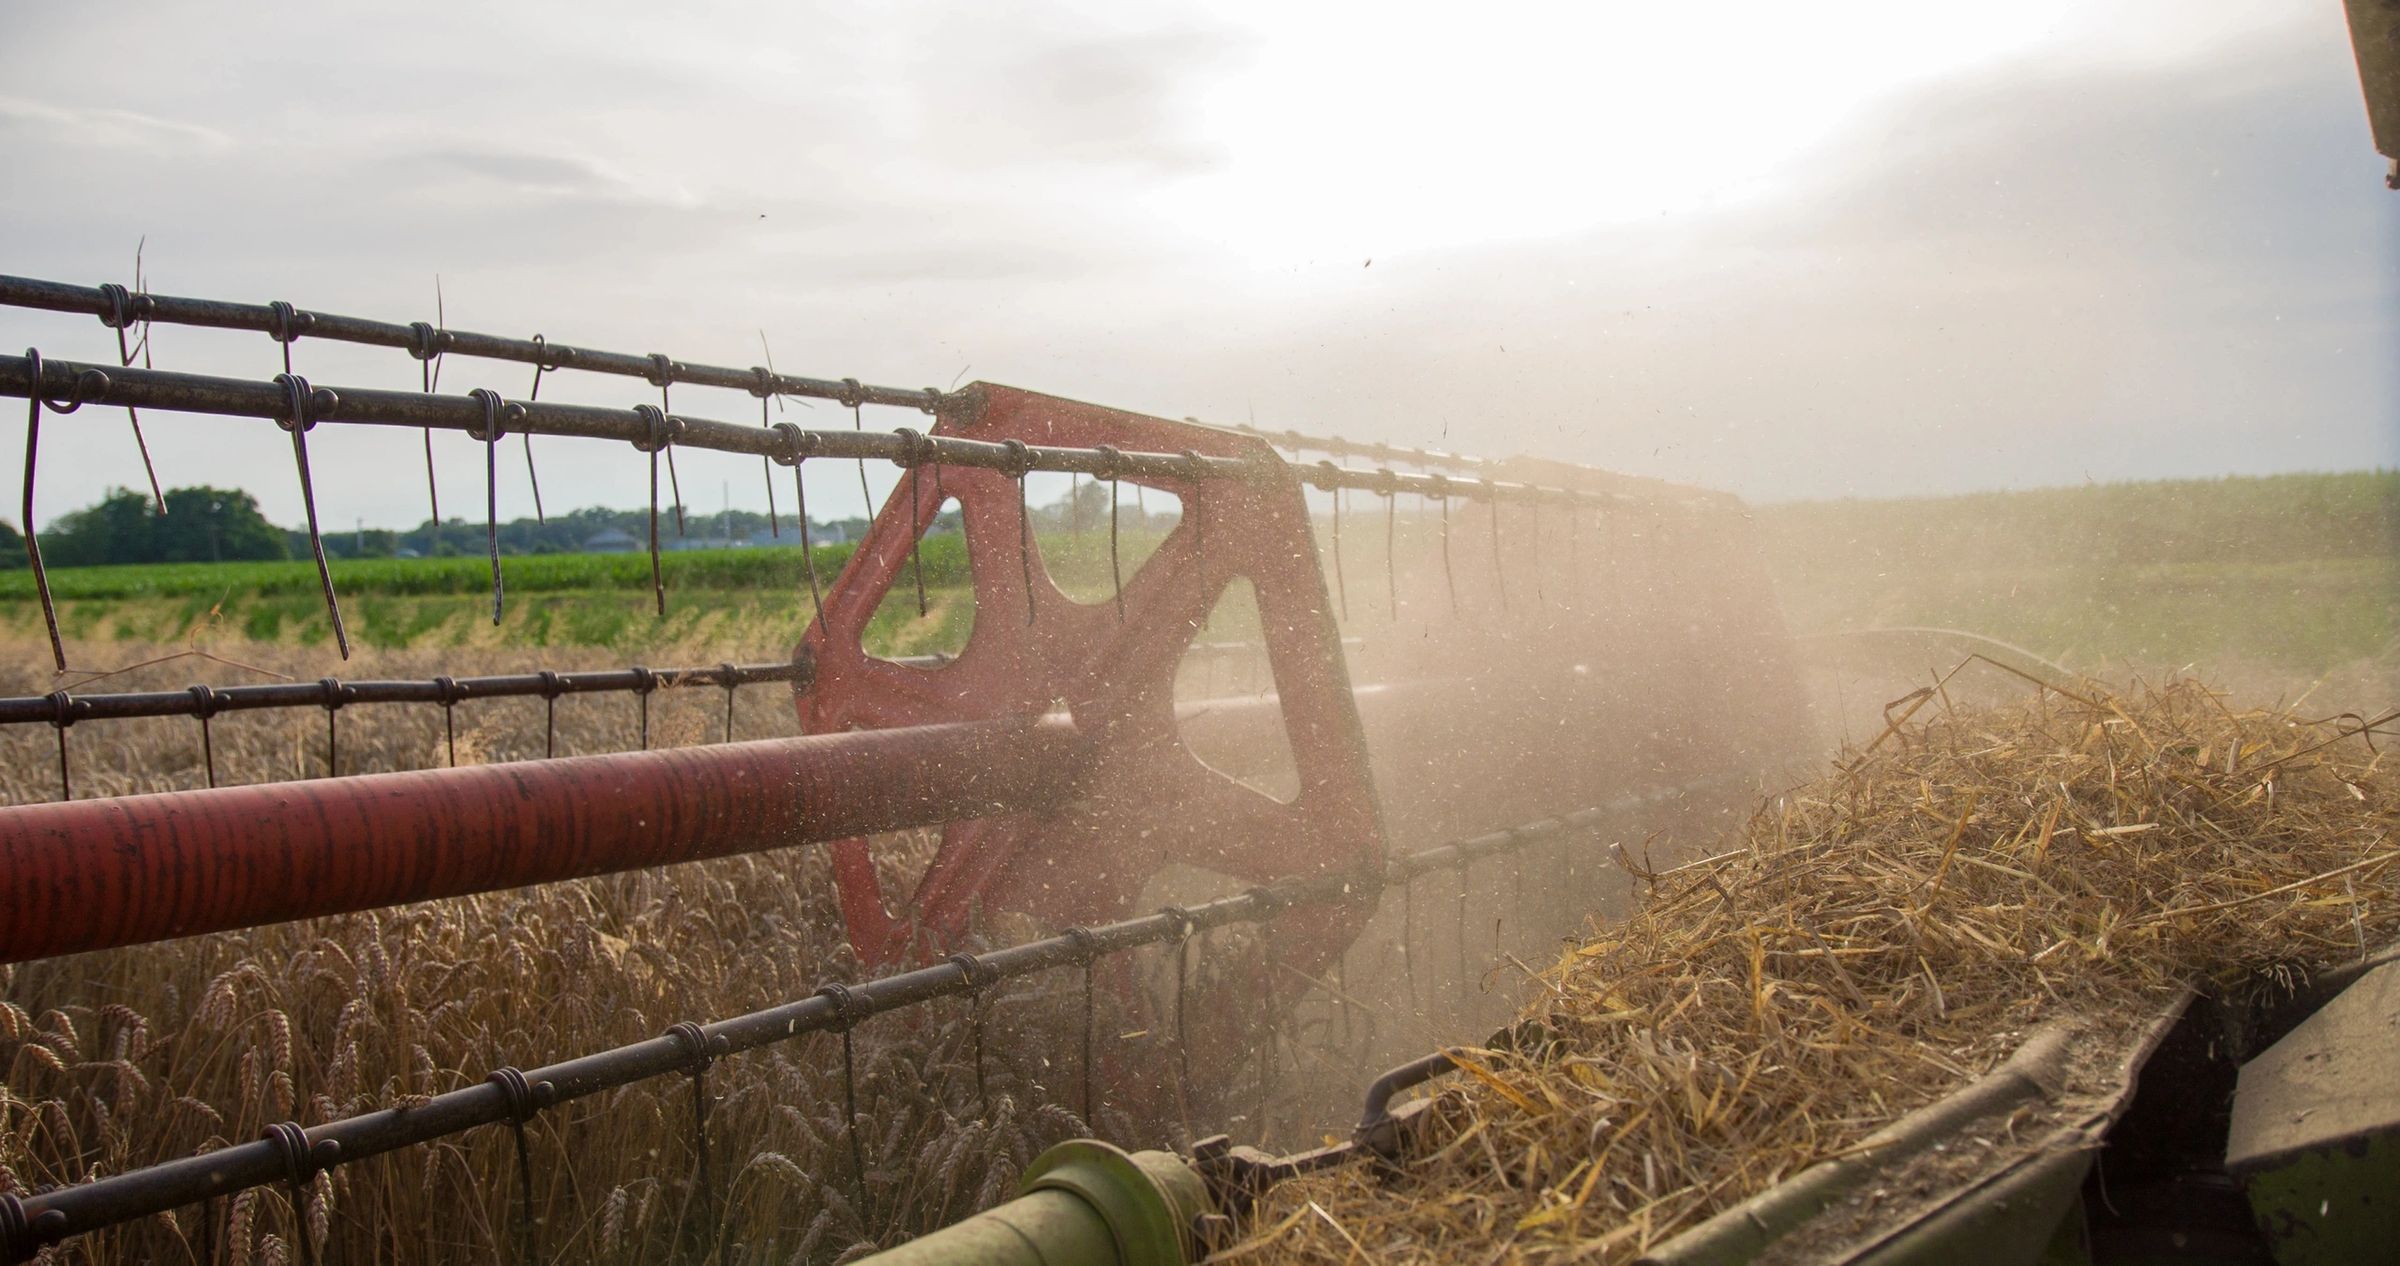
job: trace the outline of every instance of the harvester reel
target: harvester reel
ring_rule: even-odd
[[[1386,847],[1362,732],[1298,480],[1139,479],[1182,500],[1182,519],[1123,585],[1122,602],[1079,603],[1054,584],[1028,527],[1020,483],[1002,471],[921,465],[902,478],[825,600],[798,653],[811,669],[798,709],[810,734],[1043,714],[1063,707],[1082,738],[1069,804],[950,823],[915,890],[896,903],[883,889],[865,838],[835,842],[832,857],[851,943],[867,965],[933,960],[962,943],[979,914],[1016,912],[1057,928],[1102,922],[1136,913],[1148,883],[1168,866],[1191,866],[1253,885],[1332,872],[1379,875]],[[1252,585],[1300,790],[1281,802],[1202,763],[1179,737],[1175,712],[1176,670],[1226,588],[1238,578]],[[1277,460],[1264,440],[979,383],[950,398],[933,433],[972,440]],[[978,619],[956,657],[930,668],[869,656],[861,636],[893,586],[908,583],[912,547],[951,498],[959,503]],[[1334,914],[1273,928],[1269,952],[1306,972],[1338,957],[1373,908],[1363,899]]]

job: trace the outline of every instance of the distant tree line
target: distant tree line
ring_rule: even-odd
[[[159,514],[147,494],[116,488],[95,505],[64,514],[41,528],[40,535],[45,565],[63,567],[134,563],[196,562],[282,559],[291,556],[286,531],[264,518],[250,493],[201,485],[164,492],[165,514]],[[0,566],[26,566],[22,534],[11,525],[0,538]]]
[[[100,502],[44,522],[40,531],[45,565],[61,567],[145,563],[267,560],[307,557],[309,546],[306,530],[279,526],[264,517],[250,493],[201,485],[165,491],[166,514],[160,515],[146,493],[114,488]],[[506,555],[578,553],[599,549],[647,548],[648,510],[591,507],[538,519],[520,518],[500,524],[500,547]],[[322,526],[325,551],[332,558],[421,557],[479,555],[486,550],[486,524],[450,517],[437,528],[429,518],[408,529]],[[766,514],[740,510],[685,514],[680,533],[672,506],[658,510],[662,548],[799,543],[799,524],[787,513],[771,523]],[[812,540],[819,544],[856,540],[868,526],[863,518],[811,521]],[[27,564],[22,534],[15,526],[0,521],[0,570]],[[959,516],[953,508],[931,525],[935,533],[959,531]]]
[[[278,526],[262,516],[254,497],[240,490],[198,486],[165,491],[166,514],[159,514],[147,494],[124,488],[113,489],[97,504],[64,514],[40,527],[45,564],[59,567],[148,563],[268,560],[308,557],[309,543],[305,530]],[[648,510],[589,507],[539,519],[522,517],[500,524],[500,550],[514,556],[647,548]],[[368,558],[479,555],[486,550],[486,524],[454,516],[437,526],[429,519],[407,529],[324,526],[323,542],[329,558]],[[669,549],[726,545],[799,544],[799,527],[794,518],[733,509],[703,514],[687,510],[679,533],[673,506],[658,510],[661,546]],[[1097,481],[1086,481],[1031,514],[1037,530],[1099,530],[1107,524],[1107,489]],[[839,520],[811,519],[812,541],[821,544],[854,541],[866,531],[867,519],[853,517]],[[15,527],[0,521],[0,569],[26,566],[23,537]],[[1173,526],[1174,511],[1144,515],[1129,500],[1119,508],[1120,526],[1127,530]],[[951,507],[929,529],[937,534],[960,531],[960,513]]]

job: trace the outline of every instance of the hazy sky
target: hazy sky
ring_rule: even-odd
[[[126,280],[141,236],[154,289],[431,320],[438,273],[451,325],[747,366],[764,329],[782,370],[913,386],[982,378],[1163,414],[1564,457],[1772,498],[1896,494],[2147,477],[2400,465],[2400,197],[2382,188],[2337,0],[2027,0],[2006,6],[1877,2],[1450,6],[577,4],[482,5],[472,21],[426,6],[18,3],[0,52],[0,270],[75,281]],[[299,518],[285,440],[270,425],[160,416],[149,424],[165,480],[245,486],[280,520]],[[329,524],[415,522],[424,513],[415,433],[319,431],[319,490]],[[45,427],[44,515],[139,479],[121,417],[84,412]],[[543,452],[548,504],[638,504],[645,465],[628,447],[552,440]],[[277,351],[263,335],[160,329],[161,366],[269,377]],[[0,311],[0,345],[104,360],[113,338],[90,319]],[[406,356],[302,341],[297,368],[320,383],[414,387]],[[694,505],[764,505],[755,462],[688,453],[682,469]],[[445,510],[481,505],[476,446],[441,436]],[[638,381],[553,379],[543,395],[629,405],[652,397]],[[525,391],[525,370],[458,361],[442,388]],[[688,389],[678,412],[752,420],[748,396]],[[856,487],[830,468],[810,482],[819,514],[854,511]],[[503,515],[530,512],[520,476],[504,488]],[[795,419],[848,424],[825,405]]]

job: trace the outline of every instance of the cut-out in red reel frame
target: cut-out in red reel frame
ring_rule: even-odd
[[[1298,478],[1139,480],[1181,498],[1182,520],[1124,583],[1123,604],[1082,605],[1061,592],[1021,533],[1019,484],[1002,472],[953,466],[903,477],[825,600],[801,647],[814,672],[798,707],[808,733],[1040,714],[1062,706],[1086,741],[1071,801],[1055,810],[951,822],[915,890],[896,901],[883,890],[864,839],[834,844],[834,867],[853,947],[869,966],[936,957],[960,944],[978,912],[1016,911],[1054,927],[1094,924],[1136,914],[1146,882],[1170,864],[1200,868],[1252,885],[1333,872],[1380,873],[1385,839],[1361,730]],[[1177,667],[1227,586],[1239,577],[1252,585],[1300,790],[1283,803],[1204,765],[1179,738],[1174,710]],[[1281,465],[1264,441],[986,383],[953,395],[933,433],[983,441],[1245,458]],[[892,586],[906,581],[913,536],[952,497],[960,504],[976,609],[968,644],[950,663],[925,669],[868,656],[859,639]],[[1269,932],[1273,954],[1306,972],[1324,966],[1353,939],[1372,902],[1284,922]]]

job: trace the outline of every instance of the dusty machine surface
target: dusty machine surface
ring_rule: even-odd
[[[2353,47],[2357,58],[2370,123],[2378,152],[2390,160],[2391,166],[2386,179],[2388,187],[2400,191],[2400,7],[2383,0],[2346,0]]]
[[[2068,1266],[2078,1263],[2368,1263],[2390,1261],[2400,1235],[2392,1205],[2399,1105],[2385,1073],[2400,1012],[2387,987],[2399,967],[2387,953],[2378,967],[2315,981],[2312,994],[2236,1008],[2182,999],[2132,1023],[2063,1024],[2040,1029],[1992,1073],[1876,1132],[1850,1156],[1826,1162],[1639,1257],[1644,1266],[1711,1266],[1741,1263],[1975,1263]],[[1241,1243],[1235,1225],[1275,1183],[1337,1167],[1401,1164],[1428,1099],[1389,1109],[1390,1094],[1456,1067],[1438,1056],[1379,1080],[1352,1141],[1289,1157],[1204,1139],[1187,1158],[1153,1151],[1128,1158],[1092,1141],[1065,1144],[1027,1177],[1025,1197],[871,1260],[1180,1264]],[[2222,1156],[2185,1150],[2191,1140],[2226,1137],[2219,1081],[2238,1062],[2242,1088],[2231,1096],[2233,1152]],[[1065,1185],[1055,1173],[1096,1155],[1106,1177]],[[2254,1043],[2315,1006],[2294,1032],[2261,1052]]]

